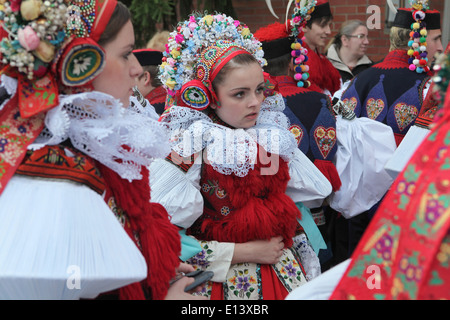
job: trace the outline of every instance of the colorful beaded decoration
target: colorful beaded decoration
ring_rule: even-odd
[[[181,95],[182,101],[190,107],[198,110],[202,110],[209,106],[211,99],[210,94],[208,90],[201,81],[197,80],[193,80],[188,82],[185,86],[182,87],[181,91]]]
[[[302,47],[303,40],[296,38],[294,44],[293,42],[291,46],[292,50],[291,54],[294,60],[294,69],[295,73],[294,78],[297,82],[297,86],[306,88],[310,86],[310,82],[307,80],[309,77],[309,66],[304,64],[308,59],[307,55],[308,51],[306,48]]]
[[[291,54],[293,58],[295,75],[294,78],[297,82],[297,86],[306,88],[310,86],[310,82],[307,80],[309,77],[309,66],[304,64],[308,59],[308,50],[302,46],[304,40],[297,38],[302,31],[307,22],[311,17],[311,13],[314,11],[317,0],[295,0],[295,4],[294,11],[292,15],[291,23],[292,29],[291,33],[295,38],[295,42],[291,46],[292,51]]]
[[[426,15],[425,11],[429,9],[428,4],[428,0],[410,0],[410,3],[413,9],[412,16],[415,21],[411,25],[410,41],[409,41],[407,46],[411,48],[407,52],[408,56],[411,56],[408,60],[409,65],[409,69],[418,73],[427,72],[430,70],[426,63],[428,63],[426,42],[427,34],[426,26],[424,20]]]
[[[214,78],[214,72],[220,70],[219,66],[231,52],[224,54],[223,50],[234,50],[238,48],[245,48],[244,50],[253,55],[262,66],[267,64],[261,44],[253,35],[245,24],[224,14],[209,14],[203,15],[196,13],[189,16],[188,20],[179,23],[175,30],[170,33],[160,68],[159,77],[168,94],[166,105],[171,106],[179,102],[175,96],[181,94],[182,103],[201,111],[211,103],[218,103],[211,85],[211,78]],[[228,48],[227,42],[233,43],[232,48]],[[210,50],[204,50],[211,46]]]
[[[83,0],[81,1],[72,1],[68,9],[69,17],[67,23],[66,30],[67,34],[72,35],[83,38],[88,37],[93,27],[94,22],[96,14],[96,0]]]
[[[170,34],[160,69],[159,78],[168,91],[169,95],[174,95],[176,90],[180,90],[184,83],[190,80],[201,78],[209,78],[208,69],[205,65],[203,69],[198,64],[200,61],[199,57],[202,50],[220,40],[229,40],[248,49],[263,66],[267,63],[263,57],[264,53],[261,47],[261,43],[254,38],[248,27],[237,20],[223,14],[209,15],[202,16],[197,14],[193,14],[185,22],[180,22],[176,29]]]
[[[105,54],[101,48],[95,43],[75,39],[65,53],[61,61],[60,81],[66,86],[73,87],[86,85],[101,73],[105,64]]]
[[[228,62],[234,55],[244,52],[250,54],[244,47],[235,44],[228,40],[218,40],[216,43],[204,49],[200,54],[200,62],[194,67],[196,76],[197,79],[188,82],[181,88],[181,97],[184,103],[193,108],[198,110],[202,110],[208,107],[211,102],[217,103],[212,85],[210,84],[213,79],[222,66]]]
[[[74,38],[65,50],[61,59],[60,76],[61,82],[68,87],[78,87],[87,85],[102,72],[106,59],[105,53],[102,48],[92,39],[91,35],[97,15],[99,0],[79,0],[70,2],[71,4],[68,8],[68,17],[66,27],[66,33],[70,36]]]

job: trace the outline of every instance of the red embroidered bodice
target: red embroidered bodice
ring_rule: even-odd
[[[258,239],[268,239],[272,237],[282,235],[285,239],[285,247],[292,246],[292,239],[299,227],[297,220],[301,215],[293,200],[285,194],[287,184],[290,178],[287,163],[277,156],[271,164],[267,158],[260,162],[261,158],[266,152],[260,149],[258,160],[253,170],[250,170],[247,176],[243,177],[233,175],[223,175],[214,170],[211,165],[205,164],[202,169],[201,190],[205,203],[203,214],[190,231],[199,239],[241,243]],[[270,167],[274,168],[269,175],[261,175],[261,169]],[[267,155],[273,161],[273,155]],[[269,164],[264,166],[261,162]]]

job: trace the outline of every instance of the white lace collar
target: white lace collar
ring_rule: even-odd
[[[242,177],[247,175],[249,170],[253,169],[257,159],[259,146],[269,153],[281,156],[284,160],[288,161],[292,158],[297,145],[296,140],[289,130],[289,120],[282,112],[285,107],[284,100],[280,93],[264,99],[255,127],[247,129],[234,129],[215,123],[204,113],[190,108],[177,106],[171,107],[170,112],[163,117],[162,122],[166,124],[169,130],[172,151],[183,157],[188,157],[201,151],[206,151],[206,159],[216,171],[226,175],[233,174]]]
[[[99,92],[88,92],[77,94],[59,96],[60,102],[58,106],[48,111],[45,120],[45,129],[29,148],[37,149],[47,145],[56,145],[69,138],[75,148],[100,162],[116,172],[124,179],[132,180],[141,178],[141,166],[147,166],[156,158],[163,158],[171,152],[167,142],[169,138],[166,128],[158,121],[158,117],[152,106],[143,109],[136,99],[131,99],[130,107],[124,108],[120,101],[109,95]]]

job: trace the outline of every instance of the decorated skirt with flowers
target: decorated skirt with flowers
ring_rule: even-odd
[[[221,260],[224,267],[229,267],[224,282],[215,282],[209,281],[204,288],[202,292],[198,293],[211,299],[230,300],[271,300],[284,299],[286,295],[294,289],[306,283],[305,273],[298,256],[294,249],[285,249],[278,263],[273,265],[264,265],[253,263],[242,263],[230,265],[227,261],[221,259],[223,244],[213,241],[200,241],[203,250],[187,261],[197,269],[205,270],[210,268],[212,263],[216,263]]]

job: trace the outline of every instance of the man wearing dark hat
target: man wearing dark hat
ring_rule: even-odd
[[[431,74],[430,67],[434,59],[435,53],[443,51],[441,40],[440,15],[438,11],[430,10],[419,5],[413,5],[413,8],[398,8],[390,35],[390,51],[383,61],[357,75],[352,81],[341,97],[342,102],[352,109],[358,117],[368,117],[386,124],[392,128],[398,146],[409,129],[415,122],[420,113],[427,90]],[[355,247],[370,221],[377,206],[376,204],[372,209],[353,218],[352,225],[349,231],[354,235],[350,248],[350,253]]]
[[[303,45],[308,51],[308,60],[304,64],[309,66],[310,82],[318,86],[326,93],[333,95],[341,86],[341,78],[338,71],[321,51],[324,49],[329,39],[331,32],[330,26],[332,22],[333,18],[331,11],[330,4],[327,0],[318,0],[309,20],[308,20],[304,29],[304,41]]]
[[[340,188],[341,182],[335,166],[332,161],[337,150],[336,129],[336,122],[331,110],[331,99],[325,94],[313,83],[309,83],[308,89],[304,86],[299,87],[297,81],[294,77],[295,73],[291,46],[294,41],[294,37],[290,35],[285,24],[275,23],[261,28],[254,33],[255,38],[262,42],[262,46],[267,65],[264,69],[271,77],[271,81],[286,100],[286,108],[284,112],[289,118],[291,125],[290,130],[297,139],[299,149],[317,166],[330,182],[334,191]],[[327,242],[326,220],[321,202],[312,205],[308,204],[314,219],[325,241]],[[330,248],[324,245],[319,252],[319,256],[323,272],[330,267],[331,259]]]
[[[137,78],[137,86],[139,91],[150,103],[155,109],[160,116],[164,111],[166,96],[166,91],[162,85],[162,84],[157,76],[159,70],[159,66],[162,62],[163,55],[161,51],[150,49],[138,49],[133,51],[138,60],[143,68],[144,72]]]

